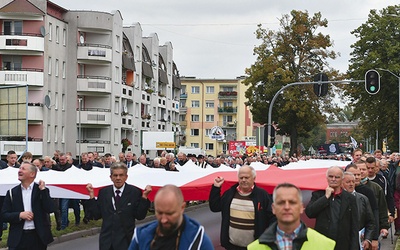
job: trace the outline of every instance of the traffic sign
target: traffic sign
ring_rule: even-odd
[[[156,142],[156,148],[175,148],[176,146],[175,142]]]

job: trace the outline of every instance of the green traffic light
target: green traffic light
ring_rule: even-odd
[[[375,86],[371,86],[370,89],[371,92],[374,92],[376,90]]]

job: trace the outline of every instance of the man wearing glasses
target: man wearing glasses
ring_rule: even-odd
[[[306,214],[309,218],[316,218],[315,230],[324,235],[336,241],[335,249],[346,250],[359,249],[358,234],[358,220],[356,198],[347,192],[343,192],[342,187],[342,181],[344,177],[342,168],[335,166],[329,168],[326,174],[328,186],[325,190],[314,191],[310,201],[305,210]]]

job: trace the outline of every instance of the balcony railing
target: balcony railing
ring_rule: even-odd
[[[218,94],[218,98],[221,99],[237,99],[237,92],[235,91],[220,91]]]
[[[112,58],[112,47],[108,45],[96,44],[82,43],[78,43],[78,50],[77,54],[78,60],[93,60],[98,61],[111,62]]]
[[[187,93],[182,93],[184,94],[180,94],[180,99],[187,99],[188,96]]]
[[[237,111],[237,107],[219,107],[218,109],[218,113],[236,113]]]
[[[77,77],[77,90],[80,91],[101,92],[110,93],[111,91],[111,79],[110,77],[102,76],[79,75]]]
[[[26,84],[29,86],[43,86],[43,70],[41,69],[27,68],[23,68],[19,69],[14,69],[12,70],[8,69],[4,69],[0,70],[0,84],[13,84],[17,83],[21,84]]]
[[[29,55],[29,52],[34,53],[36,54],[41,53],[44,51],[44,38],[35,34],[26,33],[22,33],[20,34],[10,35],[12,34],[4,35],[4,34],[0,36],[0,50],[7,50],[24,51],[24,53],[28,53]]]

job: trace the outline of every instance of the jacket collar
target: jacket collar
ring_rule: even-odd
[[[261,244],[274,245],[276,240],[277,222],[275,222],[269,226],[259,238],[259,241]],[[299,241],[303,242],[308,240],[307,237],[307,227],[302,221],[301,223],[301,227],[299,233],[295,239],[295,241]]]

